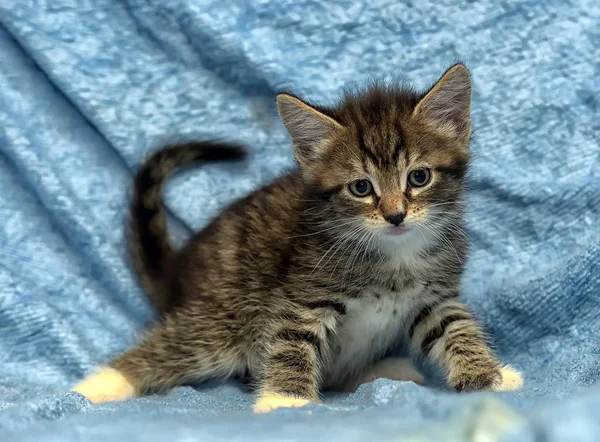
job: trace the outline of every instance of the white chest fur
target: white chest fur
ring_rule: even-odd
[[[384,356],[386,352],[399,343],[407,314],[411,311],[414,306],[417,294],[421,291],[423,287],[417,287],[409,292],[399,293],[377,288],[368,289],[360,298],[347,302],[347,313],[338,327],[336,335],[331,343],[331,352],[332,356],[327,378],[328,387],[334,388],[339,387],[346,379],[359,376],[375,361]]]

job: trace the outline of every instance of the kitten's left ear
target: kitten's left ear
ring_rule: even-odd
[[[470,104],[471,100],[471,77],[466,67],[462,64],[456,64],[447,70],[440,79],[421,100],[417,105],[413,113],[413,117],[419,117],[432,124],[441,131],[458,138],[469,138],[471,134]]]
[[[277,106],[279,114],[288,132],[292,139],[297,158],[302,166],[308,165],[314,160],[318,158],[324,149],[324,145],[323,141],[330,137],[336,132],[342,130],[342,126],[337,121],[305,103],[292,95],[284,94],[277,95]]]

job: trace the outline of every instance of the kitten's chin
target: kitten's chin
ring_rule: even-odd
[[[418,254],[427,247],[432,239],[427,232],[423,232],[416,226],[407,227],[403,233],[391,234],[388,232],[383,233],[381,245],[382,251],[390,257],[393,262],[397,263],[401,262],[407,265],[412,265],[416,262]]]
[[[390,227],[385,230],[384,234],[390,236],[394,236],[394,237],[406,234],[407,233],[411,230],[411,228],[401,224],[401,225],[393,227]]]
[[[387,227],[380,233],[384,244],[393,248],[400,247],[413,246],[415,242],[420,243],[423,238],[423,234],[419,234],[417,227],[412,226],[401,225],[397,227]]]

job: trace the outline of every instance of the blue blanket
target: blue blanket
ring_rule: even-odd
[[[313,440],[473,440],[600,440],[600,49],[600,4],[594,0],[420,0],[416,1],[340,0],[217,1],[213,0],[1,0],[0,5],[0,440],[72,441]],[[168,394],[95,407],[68,388],[90,370],[133,344],[153,318],[149,305],[137,284],[127,260],[124,223],[132,173],[151,151],[166,142],[195,138],[225,138],[243,142],[252,148],[252,162],[242,167],[212,166],[175,178],[166,191],[173,234],[180,242],[207,223],[224,205],[284,172],[292,163],[290,143],[272,105],[275,91],[286,88],[317,102],[331,103],[344,85],[362,85],[373,77],[394,77],[426,88],[456,59],[466,60],[473,74],[474,159],[469,191],[469,228],[474,247],[464,281],[464,297],[486,326],[501,357],[524,372],[525,390],[508,394],[454,394],[434,387],[379,380],[350,395],[328,395],[322,405],[255,416],[250,413],[251,395],[234,383],[177,388]]]

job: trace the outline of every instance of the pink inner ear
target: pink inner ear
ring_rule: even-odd
[[[280,95],[277,100],[277,103],[280,116],[286,128],[292,139],[297,153],[301,160],[308,162],[316,158],[319,154],[318,150],[321,145],[321,141],[329,136],[341,127],[338,123],[295,97]]]
[[[463,67],[456,67],[447,72],[421,101],[418,105],[416,111],[424,115],[438,125],[442,126],[451,124],[458,128],[461,128],[470,123],[471,80],[467,70]]]

